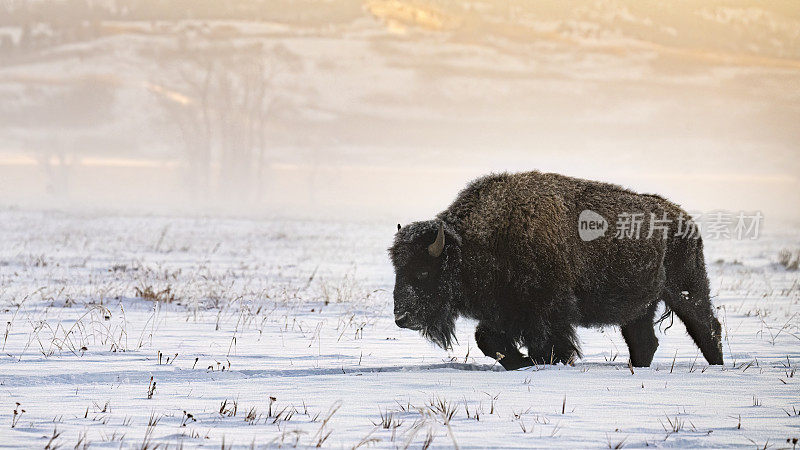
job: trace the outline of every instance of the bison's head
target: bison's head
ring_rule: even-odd
[[[393,245],[389,250],[396,275],[394,294],[394,311],[396,324],[401,327],[419,331],[428,339],[445,349],[450,348],[454,335],[457,303],[460,299],[460,239],[455,231],[449,226],[438,221],[414,222],[398,230]]]

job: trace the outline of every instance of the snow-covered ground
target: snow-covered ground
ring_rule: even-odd
[[[800,361],[800,276],[775,263],[780,249],[800,249],[800,230],[769,230],[756,241],[708,242],[707,256],[716,304],[724,329],[725,367],[708,367],[678,321],[659,335],[661,343],[652,368],[629,370],[626,349],[617,329],[580,330],[585,357],[573,367],[557,365],[506,373],[474,346],[471,323],[459,322],[459,344],[449,353],[432,346],[415,333],[395,327],[391,311],[392,269],[385,254],[396,224],[378,223],[126,216],[8,210],[0,211],[0,322],[3,328],[0,374],[0,447],[70,447],[241,446],[420,447],[554,447],[716,447],[727,446],[793,448],[791,439],[800,437],[800,376],[794,373]]]

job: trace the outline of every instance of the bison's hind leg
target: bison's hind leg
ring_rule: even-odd
[[[707,293],[709,289],[701,287],[687,295],[672,289],[665,290],[664,297],[667,304],[684,324],[688,333],[699,348],[707,362],[712,365],[723,365],[723,359],[721,341],[721,326],[714,314],[710,300]]]
[[[496,359],[507,370],[513,370],[534,365],[532,360],[521,354],[512,338],[505,333],[483,322],[478,324],[475,333],[475,337],[478,348],[487,356]]]
[[[629,351],[631,365],[635,367],[646,367],[651,364],[654,354],[658,346],[658,340],[654,331],[654,317],[658,302],[650,306],[645,314],[621,326],[622,334],[628,347]]]
[[[699,348],[707,362],[712,365],[723,365],[723,358],[721,340],[721,326],[713,311],[709,293],[709,282],[705,268],[702,239],[677,241],[674,260],[668,266],[668,278],[669,282],[662,293],[662,297],[666,303],[684,324],[688,333]]]

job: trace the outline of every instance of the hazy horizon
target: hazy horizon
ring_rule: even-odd
[[[690,210],[762,211],[767,219],[800,221],[800,38],[800,8],[790,1],[739,7],[728,2],[684,3],[680,8],[630,2],[582,2],[565,11],[555,2],[524,2],[512,5],[445,1],[234,2],[226,5],[156,5],[148,0],[128,0],[81,11],[82,2],[31,2],[27,13],[10,5],[0,29],[0,205],[28,208],[87,209],[299,217],[405,220],[427,218],[440,211],[469,180],[492,172],[538,170],[616,183],[638,191],[662,194]]]

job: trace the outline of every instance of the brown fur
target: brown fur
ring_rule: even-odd
[[[410,224],[398,231],[390,253],[396,271],[395,310],[399,325],[417,329],[442,347],[450,347],[455,318],[461,315],[479,320],[475,338],[482,351],[493,358],[502,355],[500,362],[509,369],[542,362],[569,362],[580,355],[574,326],[620,325],[635,366],[649,365],[658,343],[652,328],[658,301],[664,301],[680,318],[710,364],[721,364],[720,326],[711,309],[701,240],[676,236],[677,216],[689,217],[680,207],[658,196],[635,193],[615,185],[534,171],[524,173],[491,175],[475,180],[434,220]],[[578,215],[587,208],[605,217],[612,229],[603,237],[586,243],[578,236]],[[619,213],[645,213],[640,239],[615,239],[612,232]],[[665,212],[672,219],[667,240],[659,237],[646,238],[650,212],[660,219]],[[430,257],[426,249],[434,240],[440,224],[445,232],[445,250],[439,258]],[[527,347],[528,357],[518,352],[519,345]]]

